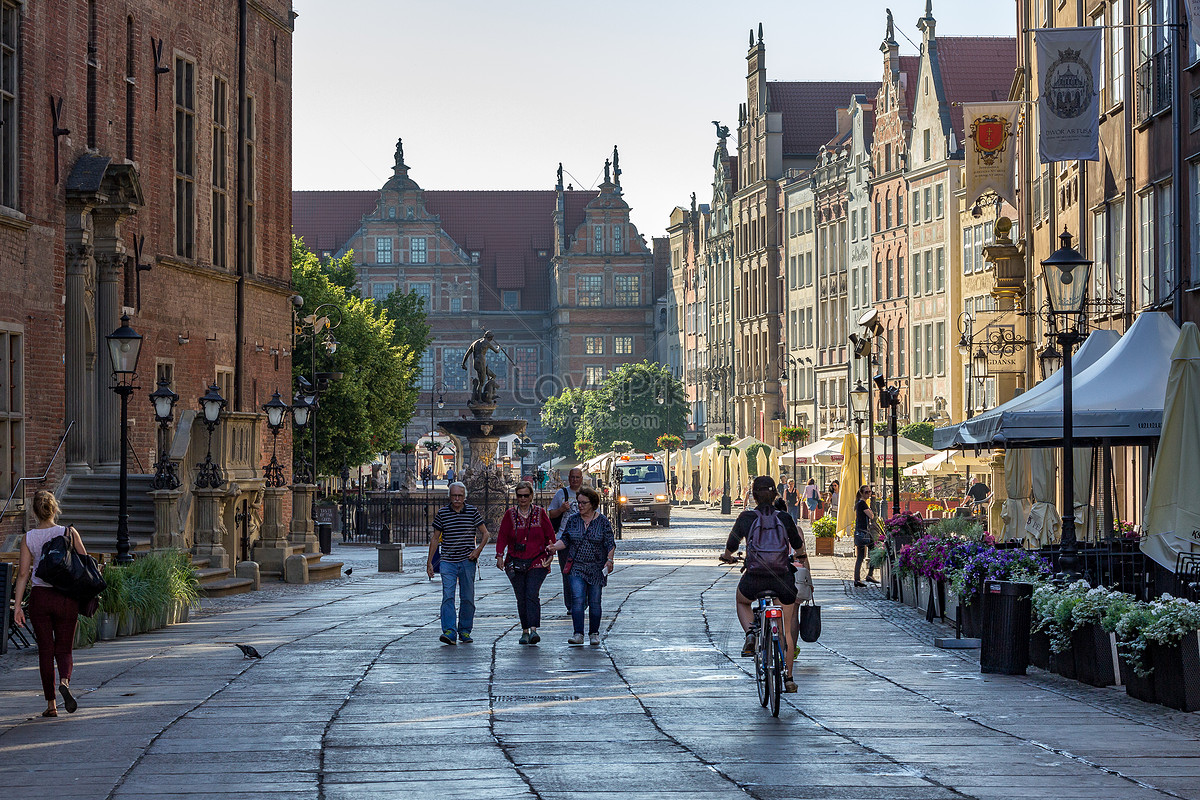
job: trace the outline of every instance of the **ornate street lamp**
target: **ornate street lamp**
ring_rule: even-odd
[[[155,419],[159,426],[159,457],[155,467],[155,474],[152,481],[152,488],[156,490],[172,490],[179,487],[180,482],[175,470],[175,466],[169,457],[168,428],[172,420],[174,407],[180,396],[171,389],[167,379],[163,378],[158,381],[157,390],[148,396],[154,408]]]
[[[314,407],[303,394],[297,393],[293,399],[292,412],[292,417],[295,428],[301,431],[307,427]],[[299,463],[294,464],[294,473],[293,478],[297,484],[308,484],[313,482],[313,476],[310,471],[311,467],[302,455]]]
[[[202,488],[217,489],[226,482],[220,468],[211,458],[211,444],[213,431],[219,422],[221,414],[227,403],[220,393],[219,388],[216,384],[212,384],[204,395],[199,398],[203,420],[208,432],[208,440],[205,461],[199,464],[194,486]]]
[[[978,387],[980,398],[977,404],[981,410],[986,410],[987,406],[986,385],[986,380],[988,373],[988,360],[987,353],[982,346],[978,346],[971,358],[972,378],[978,383]]]
[[[1062,532],[1059,565],[1060,572],[1070,579],[1079,574],[1074,512],[1073,413],[1071,348],[1083,339],[1083,310],[1091,262],[1071,246],[1071,235],[1065,229],[1060,236],[1061,247],[1042,262],[1044,279],[1057,341],[1062,348],[1063,392],[1063,499]]]
[[[858,448],[860,485],[862,485],[862,467],[863,469],[861,431],[863,423],[865,422],[870,409],[870,392],[863,384],[860,379],[849,392],[851,408],[856,429],[856,440]],[[869,432],[869,436],[873,436],[873,432]]]
[[[1037,356],[1041,370],[1043,381],[1062,367],[1062,355],[1056,348],[1053,343],[1048,343],[1043,349],[1039,351]]]
[[[262,410],[267,413],[267,423],[272,435],[272,457],[270,463],[263,468],[266,486],[275,488],[285,486],[286,482],[282,466],[278,463],[276,454],[277,444],[277,438],[284,423],[285,416],[290,409],[288,405],[282,401],[277,389],[273,394],[272,399],[262,406]]]
[[[123,314],[121,327],[106,337],[114,383],[112,389],[121,399],[119,501],[117,535],[117,563],[130,563],[133,559],[130,551],[128,529],[128,398],[135,389],[136,369],[143,337],[129,326],[129,315]]]

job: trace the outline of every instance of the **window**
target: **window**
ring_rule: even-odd
[[[1156,198],[1159,220],[1159,243],[1158,272],[1159,278],[1158,297],[1164,300],[1170,299],[1176,280],[1176,273],[1173,250],[1174,242],[1174,222],[1173,183],[1165,183],[1159,187]]]
[[[1126,246],[1125,207],[1123,199],[1118,199],[1109,205],[1110,215],[1109,240],[1112,256],[1113,295],[1124,298],[1126,291]]]
[[[876,260],[874,269],[875,277],[876,297],[881,299],[885,296],[883,292],[883,282],[884,278],[883,267],[880,261]],[[1197,231],[1200,232],[1200,222],[1197,226]],[[1197,241],[1200,241],[1200,233],[1198,233]]]
[[[371,292],[372,298],[378,303],[383,303],[394,292],[395,288],[394,282],[377,282],[372,285]]]
[[[97,150],[96,132],[97,122],[97,75],[99,68],[98,45],[98,33],[96,0],[88,0],[87,4],[88,18],[88,37],[86,45],[87,50],[85,62],[87,68],[86,91],[86,134],[87,148]]]
[[[640,285],[640,275],[618,275],[614,277],[615,299],[615,306],[636,306],[641,304]]]
[[[427,239],[424,237],[410,237],[410,263],[415,264],[422,264],[427,263]]]
[[[933,328],[932,324],[925,324],[923,333],[925,341],[924,374],[928,376],[933,375],[933,336],[932,334]]]
[[[931,158],[931,129],[923,129],[923,155],[924,161],[929,161]],[[928,89],[928,77],[926,80],[926,86]]]
[[[912,209],[911,220],[915,223],[920,222],[921,215],[920,214],[920,192],[918,190],[913,192],[912,201]]]
[[[938,322],[935,324],[936,338],[936,364],[937,374],[941,375],[945,374],[945,343],[946,333],[945,322]]]
[[[520,346],[515,348],[514,355],[514,371],[518,389],[526,396],[535,391],[536,386],[539,375],[539,349],[535,346]]]
[[[1154,240],[1153,196],[1150,192],[1138,196],[1138,230],[1139,234],[1138,249],[1139,254],[1138,271],[1138,290],[1137,301],[1140,306],[1145,306],[1153,302],[1154,260],[1155,253]]]
[[[1109,272],[1110,264],[1108,257],[1106,237],[1107,231],[1107,210],[1102,208],[1093,215],[1093,248],[1090,257],[1095,261],[1092,269],[1093,279],[1093,297],[1100,300],[1108,299],[1111,284]]]
[[[858,240],[858,219],[857,210],[851,210],[851,236],[852,240]]]
[[[930,187],[927,187],[922,190],[924,211],[924,216],[923,218],[925,222],[929,222],[933,219],[932,193]]]
[[[582,307],[598,307],[603,305],[603,275],[578,275],[576,279],[576,305]]]
[[[897,276],[896,297],[904,297],[904,284],[903,284],[905,272],[904,257],[903,255],[897,255]]]
[[[936,280],[935,287],[937,291],[942,291],[945,287],[945,249],[940,247],[936,251]]]
[[[18,166],[19,162],[18,143],[18,91],[20,38],[19,33],[19,8],[13,0],[4,0],[0,5],[0,204],[15,209],[18,204]]]
[[[255,101],[254,97],[247,97],[245,103],[246,132],[244,138],[245,155],[244,206],[244,224],[245,228],[244,259],[245,267],[250,273],[256,269],[256,122]]]
[[[905,328],[900,326],[897,330],[897,375],[901,376],[905,375]]]
[[[963,251],[962,255],[963,271],[964,274],[971,274],[973,267],[973,256],[975,227],[964,227],[963,232]]]
[[[1124,76],[1125,71],[1124,42],[1124,0],[1115,0],[1111,6],[1111,25],[1106,32],[1108,40],[1108,84],[1106,93],[1110,107],[1123,101]]]
[[[894,260],[889,256],[886,263],[887,265],[887,278],[886,285],[887,297],[890,299],[896,296],[894,292]]]
[[[933,274],[933,250],[924,251],[923,257],[924,265],[924,294],[930,294],[934,291]]]
[[[433,300],[432,284],[427,282],[415,282],[409,284],[409,291],[422,299],[424,304],[423,308],[429,311],[433,309],[432,298]]]
[[[190,259],[194,257],[195,227],[195,189],[196,167],[195,138],[195,108],[194,63],[181,58],[175,58],[175,193],[175,255]]]
[[[520,294],[519,290],[503,290],[502,295],[502,305],[505,310],[519,310],[520,306]]]
[[[897,195],[895,207],[896,211],[896,224],[899,226],[904,224],[903,203],[902,199]]]
[[[1200,161],[1190,164],[1191,188],[1192,199],[1190,203],[1191,221],[1190,229],[1191,237],[1191,285],[1195,286],[1200,280]]]
[[[617,355],[633,355],[633,336],[614,336],[614,353]]]
[[[126,58],[125,81],[125,146],[126,158],[131,161],[135,159],[135,133],[136,117],[135,112],[136,84],[134,74],[135,64],[134,57],[135,49],[133,16],[127,16],[126,23]]]
[[[921,363],[919,356],[921,349],[921,325],[914,325],[913,330],[912,339],[914,351],[918,356],[914,361],[914,366],[913,377],[921,377],[920,365]]]
[[[599,225],[595,225],[593,231],[593,253],[599,253],[603,252],[603,226]]]
[[[396,215],[396,210],[394,206],[389,206],[387,210],[387,215],[389,219],[395,219]]]
[[[231,403],[233,398],[233,385],[234,369],[227,367],[217,366],[215,372],[215,382],[222,397]]]
[[[463,309],[463,297],[455,296],[450,298],[450,313],[461,313]]]
[[[420,373],[420,389],[424,391],[432,391],[434,384],[434,354],[432,348],[427,347],[422,353],[419,361]]]
[[[850,285],[851,297],[851,307],[856,308],[860,306],[859,297],[859,289],[858,268],[851,269]]]
[[[505,389],[507,385],[508,368],[509,364],[508,359],[503,353],[499,353],[488,351],[487,356],[487,365],[496,376],[497,387],[501,389]]]
[[[19,330],[0,329],[0,490],[6,498],[24,473],[24,400],[22,335]],[[4,12],[6,16],[9,9],[6,5]]]
[[[881,226],[881,204],[877,198],[874,205],[874,210],[875,228],[878,230]]]
[[[585,354],[590,355],[604,355],[603,337],[599,336],[585,336]]]
[[[466,347],[445,347],[439,348],[442,367],[442,381],[446,391],[460,391],[468,389],[467,372],[461,368],[466,354]]]
[[[613,236],[613,253],[623,253],[623,226],[619,225],[614,225],[612,230]]]
[[[888,328],[886,332],[886,345],[885,368],[888,376],[895,376],[897,373],[893,371],[895,350],[894,333],[892,329]]]
[[[212,190],[212,264],[217,267],[228,268],[227,255],[228,247],[227,232],[227,193],[228,189],[227,170],[227,137],[228,133],[227,104],[227,83],[219,77],[213,79],[211,180]]]
[[[921,254],[917,252],[914,256],[912,263],[912,277],[910,287],[912,294],[916,296],[921,294]]]
[[[391,237],[381,237],[376,240],[376,262],[379,264],[391,264],[393,256],[393,241]]]
[[[602,385],[604,378],[604,368],[601,366],[587,366],[585,369],[585,386],[589,388],[594,388]]]
[[[941,219],[944,215],[944,185],[940,183],[935,186],[935,217]]]

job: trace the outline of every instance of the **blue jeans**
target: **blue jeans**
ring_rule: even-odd
[[[439,569],[442,580],[443,597],[440,609],[442,630],[469,634],[472,628],[475,611],[474,592],[474,583],[477,563],[469,560],[450,562],[442,560]],[[458,584],[461,604],[457,625],[455,618],[455,588]]]
[[[592,584],[585,581],[583,577],[573,570],[568,576],[571,585],[572,601],[572,613],[574,632],[578,634],[583,634],[584,607],[586,602],[588,609],[588,634],[599,634],[601,617],[601,602],[603,586],[599,583]]]

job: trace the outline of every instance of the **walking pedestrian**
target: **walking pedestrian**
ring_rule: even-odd
[[[77,710],[77,702],[69,688],[73,667],[72,651],[80,604],[36,576],[44,545],[59,536],[65,536],[79,554],[87,553],[76,528],[57,524],[59,506],[53,494],[45,489],[35,493],[32,506],[39,524],[26,533],[20,544],[18,574],[15,590],[16,604],[14,619],[18,627],[25,624],[26,616],[21,604],[27,584],[32,579],[28,618],[33,627],[38,648],[40,677],[47,706],[42,717],[57,717],[55,686],[55,665],[57,661],[59,681],[57,689],[69,714]]]
[[[861,566],[864,560],[868,558],[868,570],[866,581],[870,583],[878,582],[873,576],[873,569],[869,561],[869,551],[875,540],[875,512],[869,507],[873,491],[870,486],[861,486],[855,505],[855,521],[854,542],[856,550],[856,559],[854,571],[854,585],[859,588],[867,585],[861,581]]]
[[[790,514],[794,521],[798,522],[800,518],[799,502],[800,502],[799,492],[793,478],[788,478],[783,495],[787,511]]]
[[[578,513],[569,517],[563,526],[560,538],[565,545],[567,571],[570,578],[573,604],[572,611],[574,634],[568,641],[569,645],[580,646],[584,644],[583,622],[585,603],[588,609],[588,629],[591,646],[600,645],[600,631],[602,591],[614,566],[615,536],[609,519],[598,510],[599,496],[592,488],[582,487],[577,492]]]
[[[809,518],[815,521],[817,517],[816,512],[820,503],[820,493],[816,483],[815,478],[809,478],[803,492],[803,497]]]
[[[583,483],[583,472],[578,466],[568,470],[568,485],[558,489],[552,498],[547,512],[556,533],[560,532],[565,519],[579,512],[578,495]],[[558,559],[563,581],[563,598],[567,613],[572,613],[573,609],[571,590],[571,581],[565,565],[567,557],[565,551],[559,550]]]
[[[439,570],[442,580],[442,601],[440,611],[442,633],[439,641],[452,646],[458,642],[473,643],[471,633],[475,611],[474,594],[477,560],[491,537],[479,509],[466,503],[467,490],[463,482],[450,483],[448,491],[448,504],[439,509],[432,523],[434,534],[430,540],[427,564],[427,575],[431,580],[434,574],[433,557],[436,548],[441,544],[441,553]],[[455,608],[455,591],[457,585],[460,603],[456,621]]]
[[[454,482],[456,480],[457,476],[453,466],[451,466],[447,469],[446,478],[447,482],[450,483]]]
[[[835,519],[837,519],[840,496],[840,482],[836,479],[830,482],[828,489],[826,505],[828,515]]]
[[[496,547],[496,566],[504,570],[514,589],[522,631],[519,643],[533,645],[541,641],[537,629],[540,625],[540,588],[549,571],[557,544],[553,526],[545,510],[532,502],[534,491],[532,483],[523,480],[515,488],[517,505],[505,513],[500,526]]]

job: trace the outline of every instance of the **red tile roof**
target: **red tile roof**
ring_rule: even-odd
[[[1016,39],[1012,37],[938,37],[936,49],[942,82],[947,102],[951,103],[950,111],[953,125],[960,147],[963,140],[963,112],[960,104],[966,102],[1002,102],[1007,100],[1016,68]]]
[[[292,232],[303,239],[312,252],[337,252],[354,234],[361,226],[362,217],[374,210],[379,197],[378,190],[357,191],[292,191]]]
[[[873,99],[878,92],[879,82],[768,82],[770,110],[783,112],[783,150],[785,156],[814,156],[837,132],[836,109],[848,107],[852,95],[861,94]]]

